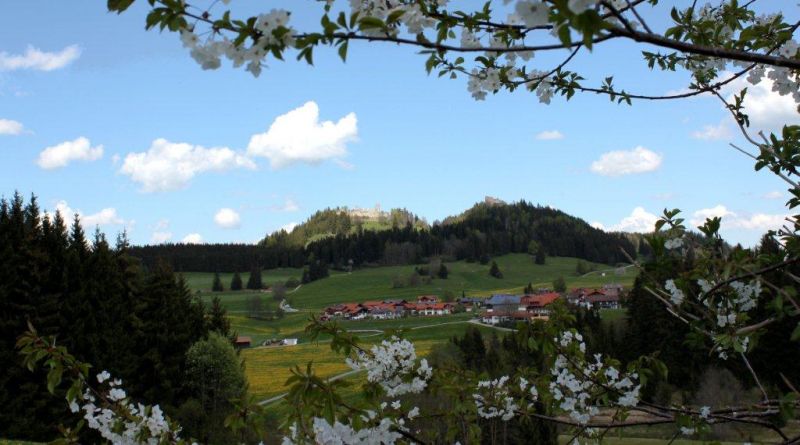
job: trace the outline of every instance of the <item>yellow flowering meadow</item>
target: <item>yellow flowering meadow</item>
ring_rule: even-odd
[[[246,365],[246,376],[250,385],[251,392],[256,396],[266,398],[277,395],[287,390],[286,381],[291,375],[291,369],[296,365],[304,368],[308,362],[313,361],[313,367],[317,375],[328,378],[351,370],[344,362],[344,357],[331,351],[329,343],[313,344],[309,343],[295,346],[266,347],[247,349],[241,351]],[[436,341],[420,341],[415,343],[418,356],[424,356],[431,350]]]

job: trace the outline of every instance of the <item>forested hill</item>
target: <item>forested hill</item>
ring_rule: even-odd
[[[253,268],[302,267],[312,261],[325,263],[335,268],[354,266],[415,264],[435,255],[455,260],[484,260],[490,256],[521,252],[540,253],[550,256],[566,256],[610,264],[626,261],[621,248],[635,255],[644,245],[637,245],[623,234],[606,232],[592,227],[585,221],[555,209],[521,201],[513,204],[477,204],[461,214],[429,226],[411,213],[388,213],[399,217],[375,222],[353,218],[346,210],[328,209],[318,212],[290,233],[280,231],[268,236],[257,245],[227,244],[186,245],[178,244],[132,247],[131,253],[141,258],[145,264],[155,264],[159,257],[172,264],[176,270],[228,272]]]

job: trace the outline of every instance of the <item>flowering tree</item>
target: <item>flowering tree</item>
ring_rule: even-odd
[[[312,65],[315,49],[334,48],[344,61],[352,41],[415,47],[425,57],[425,70],[455,79],[465,78],[468,91],[477,101],[502,90],[532,92],[546,105],[557,95],[568,100],[578,93],[599,94],[624,105],[643,100],[676,100],[706,94],[723,101],[750,147],[734,147],[754,159],[756,170],[766,169],[787,182],[792,197],[787,206],[793,210],[799,203],[800,127],[786,125],[780,134],[752,133],[744,103],[746,88],[726,100],[720,89],[742,77],[754,85],[770,78],[775,92],[800,102],[800,59],[794,35],[800,22],[792,23],[781,13],[756,14],[756,0],[743,3],[734,0],[670,9],[666,29],[652,28],[645,18],[662,11],[655,0],[488,0],[480,9],[463,11],[443,0],[381,0],[319,1],[320,26],[315,29],[295,29],[290,11],[274,9],[258,16],[238,17],[215,0],[204,6],[179,0],[147,0],[150,8],[145,26],[175,32],[202,69],[217,69],[225,59],[259,77],[265,65],[293,56]],[[448,425],[448,438],[466,443],[480,440],[472,424],[479,421],[505,422],[522,416],[557,423],[569,428],[574,440],[584,437],[600,438],[611,430],[638,425],[675,424],[675,436],[701,434],[714,424],[737,423],[769,429],[784,443],[800,443],[781,428],[782,421],[796,417],[798,383],[787,380],[779,393],[765,389],[747,358],[758,338],[780,320],[800,315],[795,286],[800,279],[787,269],[800,261],[800,240],[796,218],[788,219],[785,227],[770,234],[780,246],[779,254],[756,256],[728,248],[719,235],[720,218],[711,218],[698,228],[703,237],[689,236],[678,209],[666,211],[648,240],[655,253],[655,260],[685,264],[673,278],[662,282],[654,277],[646,288],[668,311],[691,328],[697,344],[723,359],[742,361],[763,393],[760,402],[736,407],[668,406],[642,400],[640,392],[654,374],[666,371],[653,357],[643,357],[624,366],[612,358],[588,354],[581,333],[568,328],[567,314],[556,315],[549,324],[537,326],[538,334],[529,345],[548,356],[544,372],[529,369],[488,381],[477,375],[432,369],[424,359],[418,360],[413,343],[393,335],[370,348],[334,324],[311,320],[310,333],[333,335],[332,348],[344,354],[353,369],[366,371],[362,402],[354,405],[341,396],[342,381],[330,382],[315,375],[311,366],[295,369],[288,398],[293,411],[285,443],[426,443],[428,438],[410,426],[417,417],[435,417]],[[614,39],[641,45],[643,62],[654,71],[689,73],[686,92],[666,95],[652,94],[615,84],[613,72],[596,82],[569,68],[571,61]],[[455,400],[455,410],[425,414],[403,396],[425,392]],[[75,389],[69,403],[82,396],[90,427],[96,416],[92,395]],[[535,55],[550,52],[564,56],[552,67],[539,64]],[[108,0],[109,9],[122,14],[135,0]],[[120,415],[152,418],[155,413],[125,406]],[[165,438],[171,429],[153,430]],[[800,324],[791,337],[800,338]],[[691,249],[693,261],[685,259]],[[646,417],[628,417],[635,412]]]

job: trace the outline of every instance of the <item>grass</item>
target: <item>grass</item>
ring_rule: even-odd
[[[287,294],[290,304],[301,312],[285,314],[281,319],[267,321],[247,318],[247,301],[254,295],[261,296],[264,309],[275,310],[276,303],[269,292],[240,291],[210,292],[213,273],[183,273],[188,285],[206,303],[218,295],[228,311],[233,329],[237,334],[251,336],[255,346],[268,339],[299,338],[299,345],[291,347],[261,348],[246,349],[242,353],[246,363],[248,380],[254,393],[265,398],[283,392],[285,382],[294,366],[304,366],[312,360],[319,375],[327,377],[347,371],[343,358],[331,352],[323,337],[318,344],[311,344],[308,335],[304,332],[309,316],[332,304],[347,302],[362,302],[367,300],[400,299],[414,300],[418,295],[433,294],[441,296],[448,291],[458,298],[464,293],[469,296],[488,296],[494,293],[520,293],[529,282],[535,287],[552,287],[553,280],[560,276],[564,277],[568,287],[598,287],[604,284],[619,283],[628,286],[632,284],[635,272],[629,269],[626,274],[618,276],[611,270],[604,274],[597,272],[578,277],[575,272],[578,258],[548,257],[545,265],[536,265],[527,254],[511,254],[494,258],[503,274],[503,279],[488,276],[489,266],[462,261],[446,263],[449,271],[448,280],[436,279],[429,283],[414,287],[392,288],[393,277],[407,277],[413,272],[414,266],[400,266],[359,269],[351,273],[332,272],[330,277],[303,285]],[[406,329],[405,336],[416,343],[420,355],[426,353],[436,344],[440,344],[455,336],[462,335],[472,314],[457,314],[445,317],[413,317],[390,320],[343,321],[341,326],[349,330],[377,330],[383,332],[389,330]],[[263,271],[262,281],[269,284],[302,275],[300,269],[283,269]],[[624,316],[624,310],[603,310],[603,319],[611,320]],[[381,340],[381,335],[359,334],[367,343]],[[221,274],[221,279],[227,287],[233,274]],[[605,265],[587,263],[599,270],[611,269]],[[480,328],[487,333],[499,332],[488,328]],[[249,274],[243,272],[242,278],[245,283]]]
[[[242,355],[246,364],[245,372],[253,394],[261,398],[268,398],[287,391],[286,382],[291,375],[291,370],[297,365],[304,371],[307,364],[312,362],[314,373],[322,377],[330,377],[347,372],[351,369],[345,364],[344,357],[332,351],[327,343],[314,344],[310,343],[289,347],[257,348],[243,350]],[[415,345],[418,355],[423,356],[427,354],[438,341],[432,340],[416,341]]]
[[[299,281],[302,276],[302,269],[296,268],[280,268],[267,270],[262,272],[262,282],[266,285],[271,285],[277,282],[284,282],[293,277]],[[182,274],[186,280],[189,287],[195,291],[210,292],[212,287],[214,274],[202,272],[184,272]],[[234,273],[220,273],[220,278],[225,289],[229,289],[232,278]],[[244,285],[246,285],[250,275],[248,271],[240,273]]]
[[[442,295],[449,291],[458,298],[463,293],[469,296],[488,296],[494,293],[520,293],[529,282],[535,287],[552,287],[553,280],[560,276],[564,277],[568,287],[598,287],[604,284],[617,283],[630,286],[635,278],[635,271],[628,269],[624,275],[618,275],[606,265],[587,263],[603,270],[610,270],[604,275],[598,272],[578,277],[575,272],[578,259],[563,257],[548,257],[545,265],[535,265],[528,254],[510,254],[494,258],[503,274],[503,278],[498,279],[488,275],[489,266],[462,261],[446,263],[449,270],[449,279],[435,279],[430,283],[412,287],[392,288],[393,277],[408,277],[413,272],[414,266],[396,266],[359,269],[351,273],[332,273],[330,277],[307,284],[288,294],[289,302],[296,308],[316,311],[333,304],[352,301],[357,302],[369,300],[394,298],[415,299],[417,295],[432,294]],[[184,274],[192,290],[199,291],[207,300],[213,277],[211,273],[190,273]],[[243,310],[246,299],[243,291],[218,293],[230,310]],[[299,269],[276,269],[265,271],[263,281],[269,283],[299,276]],[[223,283],[229,282],[231,274],[222,274]],[[247,273],[242,275],[245,282]]]

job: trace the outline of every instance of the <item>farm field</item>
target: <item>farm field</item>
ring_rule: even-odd
[[[298,346],[245,349],[242,354],[246,362],[246,372],[252,391],[260,397],[268,398],[284,391],[284,383],[295,365],[304,366],[312,359],[318,375],[328,377],[348,371],[343,358],[331,352],[324,337],[313,345],[305,331],[310,315],[319,313],[324,307],[337,303],[396,298],[414,300],[418,295],[433,294],[441,296],[448,291],[457,298],[464,294],[468,296],[488,296],[494,293],[520,293],[529,282],[535,287],[551,287],[554,279],[563,275],[568,287],[598,287],[604,284],[615,283],[631,286],[636,272],[629,268],[624,275],[618,275],[606,265],[588,263],[599,271],[577,277],[575,270],[579,259],[549,256],[545,265],[536,265],[527,254],[511,254],[494,258],[503,274],[503,279],[488,276],[489,265],[461,262],[446,263],[449,270],[448,280],[435,279],[430,283],[414,287],[392,288],[393,277],[406,277],[413,272],[415,266],[402,266],[359,269],[351,273],[331,272],[331,276],[287,291],[287,300],[300,312],[284,314],[282,318],[274,320],[257,320],[247,316],[247,300],[255,295],[260,296],[264,309],[273,310],[278,306],[269,291],[210,292],[213,273],[183,273],[190,287],[206,303],[218,295],[228,311],[232,329],[238,334],[252,337],[254,347],[267,339],[298,338]],[[347,330],[382,331],[404,329],[406,337],[416,342],[421,356],[437,344],[462,334],[473,314],[464,313],[441,317],[411,317],[392,320],[341,321],[341,326]],[[301,276],[300,269],[276,269],[262,272],[262,281],[269,284]],[[604,311],[603,319],[611,320],[624,316],[624,310]],[[367,342],[381,339],[379,332],[358,334]],[[220,274],[226,288],[233,274]],[[242,273],[242,279],[246,282],[249,273]],[[493,330],[483,327],[488,332]]]
[[[286,391],[285,382],[291,375],[291,370],[296,365],[304,368],[311,361],[316,374],[323,377],[331,377],[349,371],[342,355],[333,352],[330,348],[328,342],[323,339],[318,342],[301,344],[294,346],[262,347],[244,349],[242,354],[246,364],[246,375],[251,386],[251,391],[259,397],[268,398]],[[445,341],[452,336],[459,335],[470,325],[464,317],[454,316],[450,317],[439,317],[440,323],[430,318],[423,318],[429,324],[413,326],[404,336],[414,342],[418,356],[425,356],[435,345]],[[382,339],[380,334],[363,333],[359,336],[367,343],[378,342]],[[385,320],[386,326],[382,326],[380,322],[373,322],[372,327],[362,329],[395,329],[397,325]],[[482,326],[478,328],[486,334],[490,334],[494,329]]]

